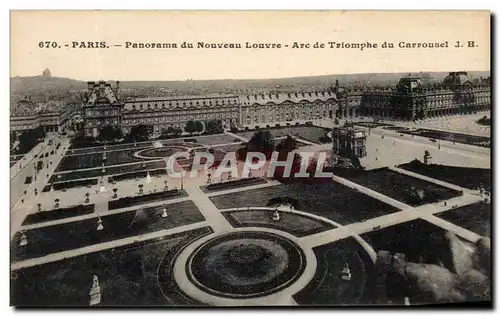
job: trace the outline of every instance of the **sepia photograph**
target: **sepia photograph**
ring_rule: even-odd
[[[492,308],[491,236],[492,232],[492,78],[490,66],[490,11],[10,11],[10,305],[16,307],[252,307],[260,306],[337,307],[483,306]]]

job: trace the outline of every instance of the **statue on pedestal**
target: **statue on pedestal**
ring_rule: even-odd
[[[101,301],[101,295],[99,281],[97,276],[95,274],[93,277],[93,284],[89,294],[90,296],[90,304],[91,306],[99,304]]]

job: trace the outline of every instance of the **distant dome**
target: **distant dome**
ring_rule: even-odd
[[[44,70],[43,73],[43,77],[48,78],[52,77],[51,76],[51,73],[49,69],[48,68]]]

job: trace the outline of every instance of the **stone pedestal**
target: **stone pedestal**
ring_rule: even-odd
[[[273,222],[274,221],[278,221],[280,220],[280,216],[278,211],[275,211],[272,217]]]
[[[89,294],[90,296],[90,306],[100,304],[101,300],[101,295],[99,281],[97,276],[95,274],[93,277],[93,284]]]

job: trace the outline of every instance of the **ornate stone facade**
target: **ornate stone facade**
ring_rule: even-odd
[[[490,109],[491,105],[491,88],[488,80],[473,81],[468,77],[466,72],[451,72],[443,81],[441,84],[425,85],[419,77],[405,77],[400,79],[396,89],[391,89],[371,91],[365,91],[363,94],[360,109],[361,115],[383,118],[393,118],[407,120],[414,120],[456,114],[467,114]]]
[[[83,108],[84,119],[84,135],[87,137],[95,137],[99,135],[101,129],[105,126],[111,126],[119,129],[121,125],[121,111],[123,104],[119,102],[117,93],[119,81],[114,91],[109,84],[102,81],[96,82],[88,82],[88,95],[86,99],[86,103]]]
[[[17,102],[11,107],[10,120],[10,128],[11,132],[20,133],[24,131],[41,127],[42,131],[47,132],[62,132],[65,128],[72,113],[74,108],[73,104],[64,105],[62,101],[58,100],[51,100],[47,99],[42,102],[37,102],[27,98]]]
[[[205,125],[207,121],[214,120],[221,120],[224,126],[228,128],[232,125],[238,125],[239,117],[239,101],[237,96],[214,96],[212,97],[154,98],[134,99],[136,100],[126,102],[122,111],[122,128],[124,133],[128,133],[132,126],[142,124],[149,126],[151,131],[155,133],[160,133],[162,129],[166,129],[171,127],[184,129],[186,123],[190,120],[200,121]]]

